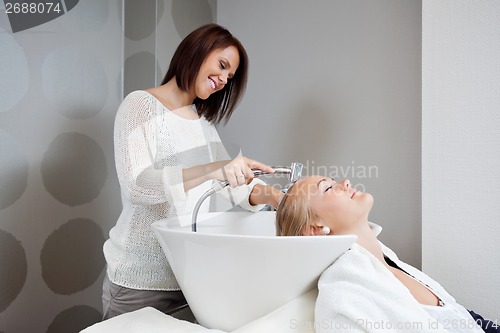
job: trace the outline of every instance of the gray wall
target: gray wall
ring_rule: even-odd
[[[369,219],[385,227],[380,238],[397,252],[401,258],[418,267],[421,263],[421,24],[421,2],[412,0],[361,1],[298,0],[249,1],[243,0],[218,0],[217,22],[229,28],[246,46],[250,59],[250,81],[244,100],[226,127],[219,129],[226,143],[231,142],[241,147],[244,155],[275,165],[281,165],[296,161],[305,163],[308,173],[329,175],[339,179],[348,178],[361,190],[374,194],[375,204]]]
[[[125,14],[124,69],[124,95],[135,90],[149,88],[160,84],[167,69],[171,58],[177,46],[186,35],[203,24],[211,23],[216,21],[216,0],[129,0],[125,0]]]

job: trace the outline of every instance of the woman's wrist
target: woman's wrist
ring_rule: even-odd
[[[183,177],[185,192],[209,180],[216,179],[220,177],[217,172],[221,173],[220,168],[219,162],[214,162],[206,164],[195,166],[183,169]]]
[[[256,184],[253,188],[249,198],[249,203],[252,205],[265,204],[270,205],[275,209],[282,198],[283,194],[280,189],[272,186],[260,184]]]

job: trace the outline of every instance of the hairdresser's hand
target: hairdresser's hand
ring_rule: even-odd
[[[254,160],[242,156],[232,160],[217,162],[215,162],[219,164],[217,170],[211,174],[212,178],[216,179],[220,181],[228,180],[230,187],[235,187],[243,185],[249,183],[254,177],[252,169],[257,169],[267,173],[274,173],[274,169],[269,166]]]
[[[264,204],[271,205],[275,210],[284,194],[280,189],[269,185],[256,184],[253,188],[250,194],[249,199],[249,203],[252,205]]]

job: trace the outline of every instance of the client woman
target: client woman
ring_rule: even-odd
[[[315,324],[316,332],[447,332],[483,332],[500,332],[499,328],[475,313],[469,312],[461,305],[435,281],[417,269],[399,260],[395,253],[378,241],[377,234],[381,228],[368,222],[368,216],[373,204],[373,198],[370,194],[357,191],[350,186],[349,179],[337,183],[331,178],[312,176],[299,181],[287,192],[277,210],[276,217],[277,235],[286,236],[315,235],[339,235],[354,234],[358,236],[357,243],[323,272],[318,283],[319,291],[315,309]]]

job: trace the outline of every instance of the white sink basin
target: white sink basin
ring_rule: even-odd
[[[205,327],[231,331],[268,313],[287,302],[316,287],[317,280],[322,271],[349,248],[357,240],[355,235],[318,237],[320,236],[275,237],[275,212],[266,211],[257,213],[241,212],[228,212],[200,214],[198,218],[197,232],[191,232],[190,215],[183,221],[172,219],[159,220],[153,224],[153,229],[159,240],[181,288],[198,322]]]

